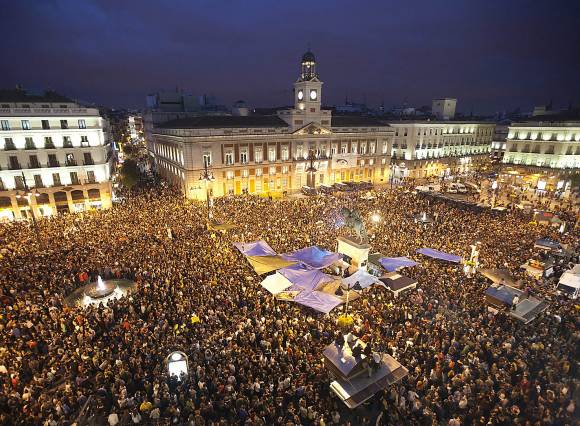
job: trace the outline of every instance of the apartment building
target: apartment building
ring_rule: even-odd
[[[103,130],[105,124],[97,109],[83,107],[64,97],[50,91],[42,95],[32,95],[19,90],[0,90],[0,220],[26,219],[33,216],[40,217],[61,213],[111,207],[111,193],[109,147]]]

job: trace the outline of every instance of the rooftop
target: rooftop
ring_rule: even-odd
[[[41,95],[28,93],[22,89],[0,89],[0,102],[7,102],[16,103],[25,102],[36,103],[45,102],[49,103],[58,102],[74,103],[74,101],[67,97],[59,94],[53,91],[46,91]]]
[[[376,118],[371,116],[367,116],[345,115],[344,116],[338,115],[333,115],[331,123],[332,127],[371,127],[369,126],[378,127],[388,127],[389,124]]]
[[[172,120],[158,126],[161,128],[178,129],[190,129],[231,128],[287,128],[288,124],[277,116],[268,116],[253,115],[249,116],[211,116],[189,117]]]

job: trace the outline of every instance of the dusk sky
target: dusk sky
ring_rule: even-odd
[[[557,107],[580,101],[580,1],[498,0],[327,1],[187,0],[180,1],[108,0],[7,0],[2,2],[0,34],[4,42],[0,87],[10,88],[18,84],[30,89],[51,88],[77,99],[109,106],[143,108],[147,92],[178,87],[194,94],[210,93],[227,106],[237,99],[244,99],[252,106],[274,106],[291,104],[291,85],[298,76],[299,60],[309,44],[316,56],[320,75],[324,85],[324,105],[343,103],[345,98],[375,106],[384,101],[387,108],[404,103],[417,106],[429,104],[434,97],[457,97],[459,111],[481,113],[510,110],[518,106],[525,110],[552,100]]]

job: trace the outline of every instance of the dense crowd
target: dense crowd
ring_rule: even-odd
[[[578,306],[553,294],[552,285],[523,276],[518,267],[533,254],[534,240],[549,235],[575,247],[579,240],[573,232],[556,236],[555,231],[531,225],[524,213],[473,212],[400,190],[376,192],[374,199],[364,200],[357,194],[275,201],[247,196],[217,199],[213,209],[215,218],[237,226],[226,232],[206,230],[204,205],[186,201],[174,191],[157,187],[137,190],[112,210],[56,217],[39,221],[39,241],[29,223],[9,223],[0,228],[1,333],[0,364],[0,424],[58,425],[75,423],[85,411],[95,414],[99,424],[127,424],[360,425],[371,424],[479,425],[522,424],[571,425],[577,420],[578,378]],[[341,224],[340,208],[358,208],[366,224],[373,250],[389,256],[411,256],[421,264],[404,272],[420,281],[418,288],[395,299],[383,288],[372,288],[351,305],[356,334],[370,337],[410,370],[406,379],[378,394],[371,402],[351,411],[332,395],[320,352],[334,339],[340,307],[326,317],[291,303],[277,302],[259,286],[260,280],[232,243],[265,239],[279,254],[312,245],[334,250],[337,236],[349,233]],[[480,260],[483,267],[505,267],[551,303],[547,312],[527,326],[502,313],[489,313],[482,294],[489,284],[479,275],[467,276],[458,265],[429,260],[414,253],[417,248],[430,247],[466,257],[473,242],[481,241]],[[67,306],[63,299],[80,285],[85,275],[127,277],[137,282],[137,291],[106,306],[84,308]],[[164,358],[177,349],[189,356],[189,378],[181,381],[168,377]],[[415,223],[414,214],[424,211],[436,218],[435,224],[426,228]],[[378,224],[368,220],[376,212],[382,218]]]

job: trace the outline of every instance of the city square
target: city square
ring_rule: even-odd
[[[282,425],[286,426],[425,425],[574,425],[578,423],[580,284],[580,99],[573,97],[579,80],[559,61],[556,79],[508,47],[491,41],[490,27],[530,49],[542,46],[543,38],[563,47],[573,45],[564,24],[554,31],[525,32],[554,11],[549,5],[531,5],[525,12],[509,2],[500,16],[523,13],[514,28],[507,28],[485,2],[452,8],[444,17],[456,23],[441,34],[442,7],[425,3],[416,14],[425,34],[396,29],[399,21],[416,26],[405,5],[366,4],[358,10],[327,2],[266,11],[252,1],[245,4],[117,4],[61,0],[48,4],[9,4],[9,15],[26,17],[28,34],[50,27],[49,43],[36,46],[28,36],[14,39],[14,45],[35,53],[10,64],[0,92],[0,425],[135,425]],[[269,14],[303,17],[304,7],[315,11],[324,4],[327,17],[366,16],[353,34],[342,34],[333,20],[318,22],[316,30],[301,22],[299,36],[272,21]],[[55,60],[44,55],[56,47],[64,49],[82,71],[64,85]],[[58,12],[68,24],[81,15],[87,27],[75,27],[76,44],[49,18]],[[434,52],[424,75],[402,64],[424,54],[423,45]],[[95,49],[100,59],[85,61],[95,25],[108,31]],[[448,34],[453,34],[452,52],[463,58],[448,69]],[[34,61],[56,67],[49,72],[30,68]],[[255,27],[235,29],[244,14]],[[376,41],[364,34],[378,24]],[[393,56],[380,53],[385,42]],[[143,28],[158,28],[156,37]],[[474,29],[463,26],[466,16]]]

